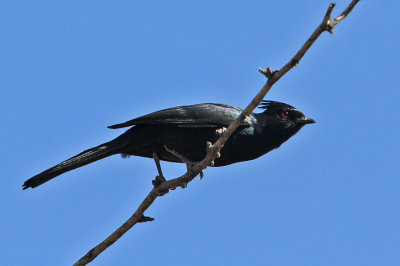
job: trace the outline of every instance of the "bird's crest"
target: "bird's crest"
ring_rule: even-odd
[[[258,108],[263,109],[268,109],[269,107],[272,103],[272,101],[262,100],[259,106],[258,107]]]
[[[267,110],[268,109],[274,108],[277,107],[290,106],[286,104],[281,102],[275,101],[266,100],[262,100],[262,101],[258,107],[258,108]]]

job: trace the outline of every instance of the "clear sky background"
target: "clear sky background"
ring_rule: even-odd
[[[26,179],[81,151],[109,140],[121,134],[124,130],[111,130],[106,127],[156,110],[181,105],[209,102],[223,103],[245,107],[266,81],[258,72],[258,67],[280,68],[292,57],[324,17],[329,1],[83,1],[4,1],[0,2],[0,117],[1,173],[0,202],[1,218],[0,265],[70,265],[101,241],[130,216],[151,189],[156,170],[152,160],[135,157],[124,159],[114,156],[65,174],[33,190],[22,191],[21,186]],[[266,98],[286,102],[300,109],[319,123],[307,126],[280,148],[256,160],[219,168],[207,168],[203,180],[196,179],[185,189],[178,189],[157,200],[145,214],[157,218],[154,222],[138,225],[94,261],[96,265],[400,265],[399,69],[400,43],[398,12],[400,5],[397,1],[361,1],[350,16],[335,28],[335,35],[324,33],[297,67],[276,84]],[[163,163],[166,178],[177,177],[185,171],[184,165]],[[333,15],[338,15],[351,0],[338,0]]]

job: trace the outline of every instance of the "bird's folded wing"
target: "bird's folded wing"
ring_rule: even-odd
[[[222,104],[204,103],[206,104],[200,104],[187,106],[183,106],[166,109],[151,113],[128,121],[123,123],[113,125],[108,127],[114,129],[132,126],[135,125],[153,125],[157,124],[162,125],[176,125],[180,127],[212,127],[227,126],[237,118],[242,111],[240,108]],[[250,120],[250,124],[254,119],[251,115]],[[249,124],[242,124],[245,126]]]

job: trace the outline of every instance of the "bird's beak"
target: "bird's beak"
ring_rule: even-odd
[[[305,117],[298,118],[297,121],[298,124],[309,124],[316,123],[316,121],[315,120],[304,116]]]

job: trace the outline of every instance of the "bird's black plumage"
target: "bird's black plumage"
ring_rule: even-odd
[[[206,141],[215,142],[219,136],[215,130],[227,126],[237,118],[242,109],[228,105],[208,103],[194,105],[175,107],[155,112],[118,124],[108,127],[113,129],[131,127],[123,134],[111,141],[85,151],[27,180],[23,185],[24,189],[36,187],[63,173],[115,154],[132,155],[152,158],[155,152],[161,160],[173,162],[181,162],[181,160],[165,149],[173,150],[193,162],[202,160],[206,154]],[[253,113],[231,136],[225,144],[221,151],[221,157],[216,159],[214,166],[223,166],[242,161],[252,160],[278,147],[296,133],[306,124],[315,123],[315,121],[306,117],[302,112],[292,106],[280,102],[270,101],[263,101],[259,108],[266,109],[261,113]]]

